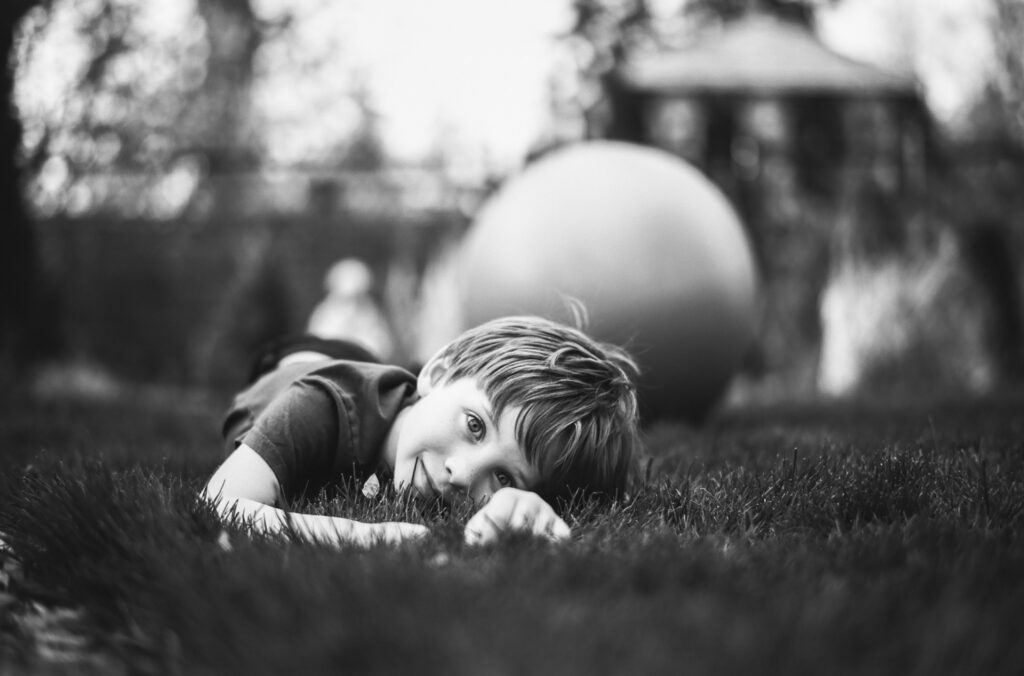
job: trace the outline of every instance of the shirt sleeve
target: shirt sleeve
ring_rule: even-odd
[[[349,435],[352,431],[344,406],[323,387],[314,382],[300,380],[281,391],[257,418],[242,440],[268,463],[278,480],[285,498],[291,500],[303,494],[315,491],[331,479],[332,469],[339,464],[338,452],[339,432],[343,427]]]

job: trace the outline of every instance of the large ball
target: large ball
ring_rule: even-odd
[[[509,181],[483,205],[465,240],[462,255],[462,314],[468,327],[508,314],[537,314],[564,321],[569,315],[566,297],[580,299],[588,309],[592,336],[628,347],[641,365],[640,396],[644,418],[673,418],[698,421],[710,411],[726,387],[752,339],[755,321],[755,268],[751,250],[740,222],[724,196],[702,174],[675,156],[659,150],[617,142],[590,142],[569,146],[541,158]]]

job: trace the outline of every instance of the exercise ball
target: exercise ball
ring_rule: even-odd
[[[754,258],[742,225],[724,195],[693,167],[665,151],[621,142],[599,141],[569,145],[544,156],[510,179],[483,203],[462,244],[460,298],[464,329],[507,314],[536,314],[565,322],[571,315],[566,298],[581,300],[589,316],[588,332],[596,338],[624,346],[634,355],[641,369],[639,388],[642,415],[647,421],[664,418],[701,422],[720,399],[752,339],[755,325],[756,281]]]

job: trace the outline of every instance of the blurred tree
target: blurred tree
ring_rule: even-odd
[[[248,169],[257,163],[257,148],[254,137],[250,91],[253,83],[254,57],[262,39],[261,30],[248,0],[204,0],[197,3],[197,10],[205,25],[208,47],[205,68],[206,78],[183,116],[188,127],[185,134],[203,153],[212,174],[241,168]]]
[[[358,111],[358,122],[348,142],[340,153],[339,166],[345,169],[366,172],[378,171],[383,168],[386,162],[386,153],[380,132],[380,115],[374,108],[371,91],[365,79],[359,76],[352,88],[351,99]]]
[[[21,197],[21,171],[17,161],[22,132],[21,126],[12,104],[14,85],[13,55],[17,28],[23,18],[36,3],[34,0],[5,0],[0,6],[0,55],[3,59],[3,67],[0,73],[0,94],[5,106],[0,117],[0,213],[4,214],[4,231],[0,238],[0,370],[6,371],[22,363],[33,354],[31,329],[38,286],[37,278],[39,267],[33,230]]]
[[[40,216],[105,212],[129,216],[172,218],[188,206],[207,210],[234,209],[251,202],[244,193],[253,184],[244,177],[262,164],[340,166],[378,169],[386,159],[368,86],[343,57],[345,47],[330,35],[330,3],[253,3],[249,0],[181,0],[171,3],[148,3],[141,0],[53,0],[51,11],[37,13],[24,23],[25,46],[18,61],[16,100],[26,130],[22,150],[27,159],[27,198]]]
[[[140,0],[44,1],[19,0],[2,4],[4,69],[3,89],[8,105],[3,116],[0,183],[7,231],[0,249],[0,357],[19,367],[60,344],[55,293],[42,277],[31,216],[76,215],[107,212],[121,217],[173,218],[189,205],[204,175],[253,166],[258,160],[252,131],[250,95],[254,55],[262,38],[287,23],[287,14],[269,22],[256,19],[247,0],[216,0],[147,3]],[[238,182],[224,181],[211,192],[231,204],[241,203],[232,189]]]
[[[202,2],[147,3],[136,0],[97,0],[87,3],[54,0],[48,11],[34,12],[25,22],[14,97],[26,129],[22,151],[26,159],[28,200],[41,216],[105,211],[128,216],[173,217],[187,205],[203,173],[254,164],[250,98],[254,58],[264,27],[254,18],[248,0],[206,0]]]
[[[178,143],[191,145],[190,151],[203,163],[202,169],[206,179],[201,187],[206,210],[221,213],[237,212],[239,205],[250,203],[253,184],[243,178],[257,169],[261,162],[252,95],[255,57],[267,31],[276,30],[287,23],[289,15],[283,15],[281,24],[268,24],[258,20],[248,0],[200,0],[195,7],[206,28],[208,51],[205,63],[205,79],[181,116],[184,127],[178,130],[181,137]]]
[[[1024,178],[1024,0],[992,0],[989,27],[993,61],[984,78],[984,84],[971,102],[961,128],[945,138],[942,178],[960,184],[938,192],[942,206],[957,221],[963,223],[974,221],[1002,222],[1018,233],[1017,237],[1024,238],[1024,196],[1019,188]]]
[[[956,182],[948,185],[941,200],[945,210],[958,222],[962,253],[969,270],[980,285],[993,311],[987,328],[991,351],[999,368],[999,376],[1006,381],[1019,382],[1024,375],[1024,298],[1022,294],[1021,260],[1024,255],[1024,197],[1019,189],[1024,179],[1024,0],[994,0],[990,26],[995,65],[990,81],[974,104],[969,116],[969,137],[953,144],[951,150]]]
[[[1024,146],[1024,0],[995,0],[995,15],[992,27],[998,70],[996,86],[1005,107],[1010,128],[1020,144]]]
[[[562,39],[571,56],[570,61],[575,72],[569,75],[568,81],[552,93],[555,98],[570,99],[552,102],[561,115],[580,115],[584,122],[584,134],[588,138],[618,137],[611,125],[621,124],[621,117],[615,109],[617,104],[615,70],[629,54],[644,48],[654,39],[652,16],[646,0],[573,0],[574,19],[572,26]]]

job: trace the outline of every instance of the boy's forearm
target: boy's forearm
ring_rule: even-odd
[[[379,543],[396,544],[404,540],[420,537],[428,532],[425,527],[406,523],[364,523],[345,518],[322,515],[314,515],[288,512],[256,501],[243,498],[222,498],[218,501],[217,508],[222,518],[241,518],[258,532],[265,534],[293,533],[304,541],[338,546],[349,545],[368,547]]]
[[[352,521],[347,519],[322,516],[291,513],[256,501],[243,498],[222,498],[218,503],[218,511],[222,518],[230,518],[239,517],[258,532],[264,534],[277,534],[292,531],[305,541],[345,541],[353,534]]]

